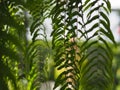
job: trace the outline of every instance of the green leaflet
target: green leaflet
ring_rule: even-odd
[[[111,50],[107,42],[107,41],[100,37],[99,40],[103,42],[106,47],[109,51],[110,54],[111,52]],[[112,55],[112,54],[111,53],[111,55]]]
[[[64,78],[63,76],[66,74],[66,71],[65,71],[61,73],[56,80],[56,82],[54,88],[54,89],[59,86],[59,83],[63,84],[64,81],[61,81],[65,79]],[[63,79],[61,79],[62,77]]]
[[[91,16],[94,12],[99,10],[101,6],[102,6],[104,5],[100,5],[96,7],[91,10],[90,11],[87,15],[87,17]]]
[[[34,32],[33,39],[32,37],[33,43],[39,35],[39,33],[38,35],[39,29],[38,29]]]
[[[38,27],[40,27],[38,26],[42,23],[38,20],[41,18],[39,18],[35,20],[32,24],[30,28],[31,36],[33,34],[34,30]]]
[[[108,9],[104,6],[102,7],[107,14],[109,14],[110,13]]]
[[[85,2],[83,6],[87,5],[90,1],[91,0],[85,0]]]
[[[93,21],[98,19],[99,17],[99,15],[97,15],[93,16],[90,20],[87,21],[86,25],[92,23]],[[92,30],[93,30],[93,29],[92,28]]]
[[[105,29],[109,31],[110,33],[110,27],[105,21],[101,19],[100,21],[101,25],[103,25]]]
[[[66,60],[63,58],[58,61],[56,58],[57,63],[56,61],[55,67],[56,66],[58,66]]]
[[[116,43],[114,39],[113,35],[111,35],[109,31],[107,32],[102,28],[100,28],[100,32],[101,32],[107,36],[115,45]]]
[[[103,0],[106,4],[109,11],[110,13],[111,11],[111,5],[109,0]]]
[[[87,55],[82,57],[80,61],[80,63],[85,61],[83,60],[85,60],[89,57],[90,57],[91,54],[96,53],[95,51],[97,50],[95,49],[91,51],[87,54]],[[92,58],[92,60],[93,60],[93,59]]]
[[[90,32],[94,31],[94,29],[98,28],[99,24],[97,23],[95,24],[88,30],[83,33],[80,38],[81,38],[86,34]],[[95,33],[91,38],[97,35]]]
[[[105,19],[109,26],[110,26],[110,22],[106,14],[102,12],[100,12],[100,15]]]
[[[100,48],[104,51],[106,52],[104,52],[107,57],[111,60],[113,57],[112,58],[112,53],[110,51],[110,54],[108,50],[105,50],[107,49],[101,46],[98,47]],[[104,58],[104,57],[103,56],[103,58]]]
[[[85,7],[83,11],[85,11],[92,7],[93,6],[99,1],[97,0],[94,1],[90,3]]]

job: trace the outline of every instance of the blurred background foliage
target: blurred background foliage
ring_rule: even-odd
[[[117,48],[113,48],[111,45],[111,47],[113,51],[114,56],[113,59],[113,68],[114,82],[114,90],[120,90],[120,44],[119,42]]]

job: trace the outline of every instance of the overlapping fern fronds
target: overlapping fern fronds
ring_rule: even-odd
[[[52,1],[53,9],[51,12],[52,19],[53,23],[53,27],[54,29],[52,33],[53,38],[52,40],[53,48],[56,52],[55,57],[55,61],[57,69],[63,71],[58,77],[55,84],[55,88],[59,86],[61,86],[61,90],[112,90],[112,83],[113,83],[111,67],[112,63],[112,55],[111,50],[109,46],[110,41],[111,42],[115,43],[110,27],[110,22],[108,16],[108,15],[111,11],[111,6],[109,0],[56,0]]]
[[[13,4],[7,1],[8,0],[4,0],[0,2],[0,20],[1,18],[0,25],[0,63],[1,61],[0,70],[0,76],[1,74],[0,83],[2,84],[0,84],[1,89],[4,89],[9,90],[8,81],[12,82],[15,90],[16,88],[17,90],[16,78],[14,72],[13,67],[9,67],[13,65],[13,61],[15,63],[18,61],[19,57],[18,53],[16,51],[16,47],[22,50],[23,50],[22,45],[21,47],[20,42],[17,41],[19,40],[18,37],[14,36],[13,33],[15,27],[16,29],[17,25],[19,30],[19,24],[16,22],[15,21],[11,15],[10,10],[9,6],[10,7],[11,6],[12,9],[13,7],[11,5]],[[10,32],[9,29],[10,31],[10,26],[11,27],[12,27]],[[12,35],[11,33],[12,31]],[[11,21],[13,22],[10,22]]]
[[[16,84],[12,87],[16,87],[15,90],[22,89],[34,90],[39,89],[40,83],[44,81],[44,70],[46,56],[42,56],[45,58],[41,58],[42,53],[40,50],[40,49],[42,46],[42,39],[38,38],[38,36],[45,36],[41,34],[41,31],[45,33],[45,29],[43,26],[43,22],[46,17],[48,17],[44,15],[47,15],[45,5],[47,5],[44,0],[35,1],[33,0],[27,0],[26,2],[17,0],[16,1],[12,0],[4,0],[0,1],[0,17],[1,21],[0,22],[0,50],[1,48],[0,55],[0,61],[3,62],[1,66],[5,66],[3,67],[1,67],[0,72],[0,73],[3,73],[1,77],[0,80],[1,85],[6,86],[1,89],[6,89],[4,90],[10,89],[11,84],[8,85],[8,81],[12,81]],[[29,41],[27,37],[27,32],[30,30],[32,36],[32,41]],[[28,15],[28,14],[33,18],[32,21],[29,17],[25,16]],[[4,73],[2,72],[2,68],[5,72]],[[8,77],[10,80],[7,81]],[[24,80],[26,81],[25,83],[23,82]],[[21,82],[20,85],[19,86],[19,82]],[[12,75],[13,73],[13,76],[9,76]],[[6,59],[7,57],[7,61]]]

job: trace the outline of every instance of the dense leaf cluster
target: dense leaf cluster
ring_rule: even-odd
[[[36,90],[40,88],[40,83],[45,81],[45,66],[47,54],[49,53],[47,46],[43,44],[44,42],[45,41],[39,38],[37,37],[40,36],[41,36],[46,39],[45,26],[44,28],[43,22],[44,20],[47,16],[46,9],[48,8],[47,1],[43,0],[26,0],[28,1],[22,0],[0,0],[0,88],[1,86],[0,90]],[[33,39],[30,40],[28,36],[28,35],[29,31]],[[48,51],[48,52],[44,52],[47,51]]]
[[[108,18],[109,11],[110,13],[111,11],[111,6],[109,1],[107,0],[54,0],[53,4],[53,8],[51,12],[52,19],[53,23],[53,29],[54,29],[52,33],[53,38],[52,40],[53,48],[56,52],[55,57],[56,66],[58,70],[63,69],[63,71],[58,77],[54,88],[61,86],[61,90],[112,90],[112,81],[113,83],[111,67],[112,65],[112,55],[111,50],[108,43],[109,41],[115,43],[110,27],[110,22]]]
[[[110,27],[110,22],[108,16],[111,11],[111,6],[109,0],[0,0],[0,89],[5,90],[27,90],[38,90],[40,87],[40,83],[45,81],[45,69],[47,69],[45,65],[47,61],[47,55],[50,53],[43,43],[45,41],[47,41],[46,33],[45,29],[47,29],[43,23],[46,18],[51,18],[52,22],[53,30],[51,34],[52,40],[52,48],[55,52],[54,59],[55,65],[57,69],[62,71],[55,81],[54,89],[60,86],[60,90],[112,90],[113,78],[111,69],[112,65],[112,56],[111,49],[109,45],[110,42],[115,43]],[[32,38],[30,41],[28,35],[29,31]],[[42,40],[39,36],[43,36]]]

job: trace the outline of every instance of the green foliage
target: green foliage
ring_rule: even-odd
[[[38,90],[40,87],[40,83],[45,81],[46,78],[45,73],[45,68],[47,56],[50,53],[48,52],[44,53],[44,51],[49,51],[47,46],[45,45],[47,44],[43,44],[46,39],[45,29],[44,25],[43,24],[44,19],[46,18],[48,14],[46,13],[47,3],[49,3],[45,0],[34,1],[28,0],[26,2],[17,0],[16,1],[12,0],[4,0],[0,1],[0,20],[1,18],[0,25],[0,72],[0,86],[2,90]],[[27,36],[28,31],[30,31],[32,36],[32,40],[30,41]],[[38,36],[42,36],[45,40],[38,38]],[[43,33],[44,35],[41,34]]]
[[[110,27],[110,23],[108,17],[109,12],[111,12],[111,6],[109,0],[80,0],[55,0],[52,2],[53,8],[51,12],[51,15],[53,23],[53,29],[54,29],[51,35],[53,36],[52,42],[53,48],[56,52],[54,61],[55,60],[56,66],[58,70],[64,69],[63,71],[58,77],[55,84],[54,89],[59,86],[61,86],[61,90],[112,90],[113,78],[111,69],[112,65],[112,55],[110,47],[108,42],[112,42],[115,43]]]
[[[54,59],[55,65],[57,69],[62,71],[55,81],[54,89],[60,86],[60,90],[112,90],[113,79],[112,72],[111,67],[112,69],[112,54],[111,49],[109,43],[111,42],[115,44],[114,38],[111,31],[110,27],[110,23],[108,15],[111,11],[111,6],[109,0],[0,0],[0,86],[2,90],[38,90],[40,87],[40,83],[44,82],[46,79],[47,68],[46,64],[48,59],[48,56],[51,52],[50,46],[48,50],[48,41],[47,45],[42,43],[47,41],[45,27],[43,23],[46,18],[50,17],[52,20],[53,30],[51,34],[52,38],[52,48],[55,52]],[[28,41],[27,33],[30,32],[32,39]],[[38,38],[39,36],[44,38]]]

